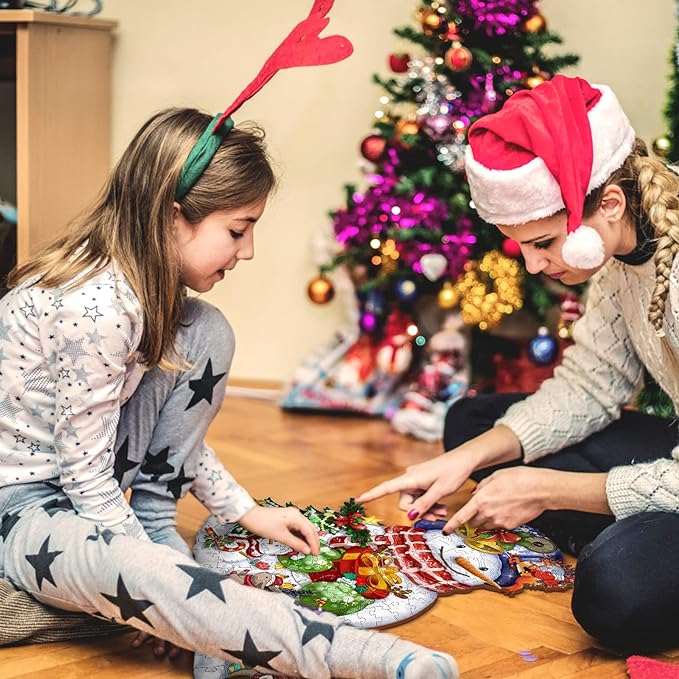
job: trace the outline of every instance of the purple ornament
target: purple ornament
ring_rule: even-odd
[[[372,334],[375,330],[377,325],[377,318],[374,313],[365,312],[361,314],[359,322],[361,328],[364,332],[368,334]]]
[[[430,116],[422,116],[419,120],[420,125],[431,138],[437,141],[452,134],[452,118],[448,115],[439,113],[441,114]]]
[[[454,4],[455,13],[463,19],[464,28],[474,32],[485,32],[487,36],[494,37],[517,33],[524,21],[536,13],[536,0],[457,0]]]

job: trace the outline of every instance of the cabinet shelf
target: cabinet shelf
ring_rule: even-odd
[[[117,22],[83,17],[74,17],[33,10],[0,10],[0,139],[0,196],[15,202],[18,212],[16,261],[22,261],[46,240],[58,232],[96,196],[110,168],[112,38]]]

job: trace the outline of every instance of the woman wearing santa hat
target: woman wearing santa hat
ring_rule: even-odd
[[[411,520],[448,517],[442,498],[457,490],[469,477],[478,482],[469,501],[448,519],[444,530],[450,533],[465,522],[478,527],[513,527],[530,522],[578,557],[572,612],[585,630],[609,646],[627,653],[650,651],[679,645],[679,628],[665,623],[679,611],[679,587],[675,568],[679,552],[679,444],[676,422],[624,408],[639,390],[645,368],[674,401],[679,404],[679,214],[679,177],[660,161],[650,158],[610,88],[558,75],[539,87],[514,94],[500,112],[483,117],[470,128],[465,164],[473,201],[480,216],[520,243],[527,270],[574,285],[591,279],[585,313],[573,328],[574,345],[565,351],[562,363],[534,395],[482,395],[457,401],[448,412],[444,439],[446,454],[409,468],[404,474],[381,484],[356,499],[365,502],[395,491],[401,493],[401,505]]]

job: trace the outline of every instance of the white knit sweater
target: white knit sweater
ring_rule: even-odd
[[[574,345],[565,351],[562,363],[536,393],[514,405],[495,423],[507,425],[518,437],[524,450],[524,461],[529,462],[573,444],[604,428],[620,416],[621,407],[630,402],[641,386],[644,366],[673,401],[679,413],[679,375],[671,362],[664,363],[661,342],[647,318],[651,294],[655,281],[655,266],[652,258],[644,264],[633,266],[611,259],[593,279],[589,289],[585,313],[573,328]],[[618,467],[609,471],[606,486],[607,499],[611,510],[618,519],[644,511],[660,511],[679,512],[679,446],[672,450],[672,458]],[[679,256],[673,263],[665,316],[664,329],[675,356],[679,356]]]

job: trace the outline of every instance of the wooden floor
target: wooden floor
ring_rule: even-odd
[[[279,501],[293,501],[299,505],[338,507],[348,498],[393,474],[403,467],[439,454],[440,446],[402,437],[381,420],[282,413],[273,402],[230,396],[210,431],[209,441],[231,471],[255,497],[270,496]],[[457,658],[464,679],[497,679],[514,678],[531,679],[581,677],[591,679],[627,678],[625,660],[601,650],[575,623],[569,608],[570,593],[523,592],[513,598],[484,590],[440,598],[433,607],[417,619],[390,630],[406,638],[448,652]],[[100,679],[139,679],[192,676],[189,654],[174,663],[154,659],[149,647],[137,651],[129,647],[131,635],[119,635],[106,640],[19,647],[0,650],[0,678],[78,679],[91,676]],[[193,497],[181,500],[179,515],[180,532],[190,543],[207,515],[204,509]],[[387,523],[407,523],[391,497],[372,503],[367,509]],[[461,505],[470,490],[465,489],[454,496],[454,504]],[[528,663],[518,652],[529,649],[537,661]]]

